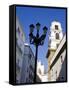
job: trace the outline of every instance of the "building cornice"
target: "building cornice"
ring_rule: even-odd
[[[56,49],[48,49],[46,56],[46,58],[48,58],[50,54],[50,51],[56,51]]]

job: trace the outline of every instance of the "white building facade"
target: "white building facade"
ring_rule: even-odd
[[[47,75],[46,70],[43,64],[41,64],[41,61],[38,61],[37,64],[37,82],[47,82],[48,80],[48,73]]]
[[[22,28],[20,23],[17,17],[16,18],[16,83],[20,83],[21,74],[22,64],[23,60],[24,48],[25,36],[23,30],[23,28]]]
[[[34,75],[35,67],[35,58],[31,48],[30,48],[29,44],[25,43],[24,46],[24,52],[22,65],[22,69],[21,73],[22,71],[21,76],[21,83],[34,83],[34,77],[35,73]]]
[[[50,70],[51,74],[51,81],[66,81],[66,77],[67,79],[66,75],[67,71],[66,72],[66,67],[67,63],[66,65],[67,60],[66,55],[66,35],[65,35],[59,45],[54,55],[51,60]]]
[[[57,21],[53,21],[51,24],[50,30],[49,41],[48,51],[46,56],[48,59],[48,81],[65,81],[66,79],[66,70],[65,72],[66,68],[66,34],[64,37],[63,34],[61,24],[61,23]]]
[[[20,23],[17,17],[16,18],[16,83],[33,83],[34,81],[34,76],[35,62],[35,58],[31,48],[30,48],[29,44],[25,43],[25,35],[23,31],[23,28],[22,28]]]

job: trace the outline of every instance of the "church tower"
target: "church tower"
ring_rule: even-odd
[[[48,80],[52,79],[51,78],[50,70],[50,66],[51,60],[55,52],[58,47],[59,44],[63,37],[62,29],[61,24],[61,23],[57,21],[54,21],[51,23],[49,36],[48,47],[48,51],[46,56],[48,59]]]

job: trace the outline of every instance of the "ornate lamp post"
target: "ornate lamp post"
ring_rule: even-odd
[[[33,32],[35,27],[32,23],[29,27],[30,27],[29,39],[30,37],[30,44],[34,44],[36,48],[35,57],[35,70],[34,74],[35,72],[34,77],[34,83],[36,83],[36,77],[37,73],[36,75],[37,65],[37,61],[38,51],[38,47],[39,45],[43,45],[44,43],[44,42],[46,36],[47,30],[48,30],[46,26],[43,28],[43,33],[40,37],[39,35],[40,23],[37,23],[36,26],[37,31],[36,35],[33,35]]]

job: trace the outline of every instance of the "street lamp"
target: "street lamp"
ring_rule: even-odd
[[[35,69],[34,74],[35,72],[34,77],[34,83],[36,83],[36,77],[37,73],[36,75],[37,71],[36,73],[37,67],[37,61],[38,51],[38,47],[39,45],[43,45],[44,43],[44,42],[48,28],[45,26],[43,29],[43,33],[40,37],[39,35],[39,31],[40,27],[41,26],[39,22],[36,24],[36,26],[37,32],[35,36],[33,33],[35,27],[32,23],[29,27],[30,27],[29,39],[30,37],[30,44],[34,44],[36,48],[35,57]]]
[[[39,22],[36,24],[36,28],[38,32],[40,28],[40,23]]]
[[[32,23],[30,26],[30,33],[32,33],[34,29],[34,25]]]

